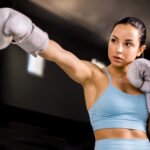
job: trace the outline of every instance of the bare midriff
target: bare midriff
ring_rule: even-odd
[[[99,129],[94,132],[96,142],[97,141],[103,139],[110,139],[115,138],[130,139],[148,139],[148,137],[145,132],[138,130],[133,129],[117,128],[109,128],[107,129]]]

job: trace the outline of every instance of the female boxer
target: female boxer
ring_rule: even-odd
[[[9,8],[2,8],[0,11],[0,48],[2,49],[8,46],[13,41],[19,46],[27,52],[35,56],[39,55],[44,58],[55,63],[66,72],[69,77],[83,86],[86,104],[95,137],[95,150],[150,150],[150,145],[146,131],[146,125],[148,118],[148,112],[146,106],[146,101],[145,94],[138,88],[136,88],[130,84],[127,75],[128,68],[131,63],[144,52],[145,48],[146,30],[145,26],[142,21],[134,17],[128,17],[121,20],[115,24],[111,33],[108,48],[108,56],[111,64],[104,68],[100,68],[96,65],[88,61],[79,59],[72,53],[64,49],[56,42],[48,38],[48,35],[40,29],[26,16],[19,12]]]

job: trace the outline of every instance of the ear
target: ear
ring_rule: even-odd
[[[139,57],[144,51],[146,49],[146,45],[142,45],[138,50],[137,56]]]

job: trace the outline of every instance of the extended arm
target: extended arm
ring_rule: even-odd
[[[84,84],[87,79],[91,78],[92,72],[89,66],[90,62],[82,60],[78,58],[72,53],[62,48],[59,44],[52,40],[49,40],[48,34],[36,26],[28,17],[21,13],[17,11],[10,8],[1,8],[0,11],[0,49],[2,49],[6,47],[14,40],[16,44],[28,53],[29,53],[36,57],[38,55],[37,54],[46,59],[47,60],[55,62],[58,66],[62,68],[73,80],[81,84]]]
[[[55,62],[55,63],[67,73],[67,75],[75,81],[81,84],[84,84],[85,81],[91,77],[92,73],[90,67],[88,67],[88,65],[90,62],[83,60],[81,60],[72,53],[64,49],[56,42],[50,39],[48,47],[42,52],[37,54],[41,55],[40,56],[47,60]]]

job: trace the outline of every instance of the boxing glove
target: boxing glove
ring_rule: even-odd
[[[145,94],[146,92],[147,107],[150,114],[150,61],[146,59],[142,58],[138,58],[140,59],[137,59],[130,64],[128,70],[127,75],[130,83],[134,86],[141,89]]]
[[[47,48],[49,42],[49,38],[47,33],[43,31],[34,24],[28,17],[21,13],[11,8],[0,8],[0,49],[4,49],[5,48],[10,44],[16,44],[23,49],[28,53],[29,53],[36,57],[37,55],[37,53],[39,53],[46,49],[46,46]]]

